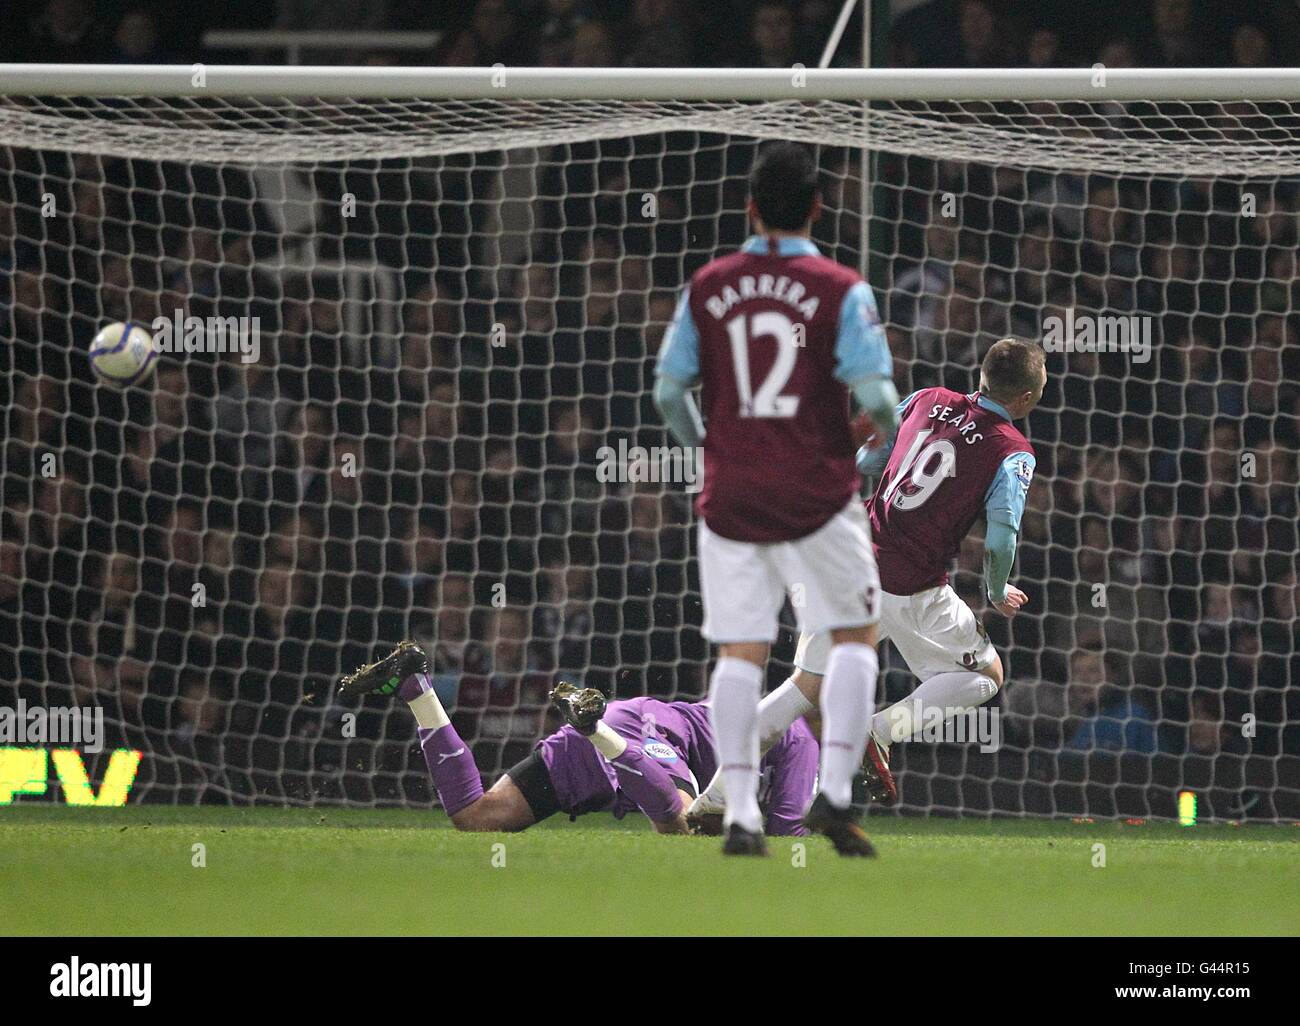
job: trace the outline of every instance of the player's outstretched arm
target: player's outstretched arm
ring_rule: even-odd
[[[644,738],[627,738],[600,721],[590,739],[614,769],[621,789],[651,821],[657,833],[685,834],[690,832],[686,817],[686,811],[692,796],[680,791],[675,780],[647,749],[647,745],[667,743]]]
[[[1009,575],[1015,559],[1017,536],[1016,530],[1006,523],[990,520],[986,530],[984,563],[986,586],[989,598],[995,608],[1005,616],[1013,616],[1028,600],[1024,592],[1008,584]]]
[[[987,521],[984,562],[986,588],[989,599],[998,611],[1007,616],[1013,616],[1027,601],[1026,593],[1008,585],[1008,581],[1015,557],[1020,523],[1035,464],[1033,455],[1024,452],[1011,454],[1004,460],[997,473],[986,497],[986,513]]]

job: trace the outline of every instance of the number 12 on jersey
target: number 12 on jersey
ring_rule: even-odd
[[[803,325],[796,325],[784,314],[777,311],[762,311],[749,316],[742,314],[732,318],[726,325],[731,346],[742,417],[788,418],[796,415],[800,397],[780,394],[793,373],[802,340]],[[776,360],[755,394],[752,388],[749,360],[750,343],[761,338],[774,338],[777,347]]]

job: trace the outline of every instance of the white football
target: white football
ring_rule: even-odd
[[[158,351],[153,338],[145,326],[132,322],[114,322],[103,327],[94,338],[89,350],[91,366],[99,378],[120,386],[127,386],[140,380],[149,373],[158,355]]]

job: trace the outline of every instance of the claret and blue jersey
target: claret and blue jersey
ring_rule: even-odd
[[[710,529],[725,538],[761,543],[793,540],[817,531],[849,502],[858,488],[848,410],[851,390],[863,405],[878,407],[880,394],[889,394],[888,410],[893,405],[892,361],[872,290],[856,273],[822,256],[812,242],[804,238],[755,236],[736,253],[711,262],[695,274],[683,294],[660,351],[656,374],[685,388],[699,382],[707,433],[704,438],[704,484],[697,508]],[[693,426],[665,411],[670,427],[679,439],[689,440]]]
[[[908,595],[947,583],[947,569],[980,512],[987,517],[986,551],[993,551],[995,564],[1009,566],[1036,463],[1033,447],[1013,423],[1006,408],[978,392],[964,395],[942,387],[919,390],[906,397],[898,406],[900,428],[891,448],[859,454],[859,469],[869,472],[883,461],[884,471],[868,504],[883,589],[891,594]],[[1005,591],[1005,573],[990,581],[991,598],[1000,601]]]

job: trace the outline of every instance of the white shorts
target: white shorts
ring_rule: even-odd
[[[780,612],[788,593],[801,631],[813,632],[868,625],[876,621],[879,585],[866,514],[862,502],[855,500],[813,534],[792,541],[762,544],[723,538],[699,523],[698,549],[704,616],[702,634],[713,643],[774,642],[778,637]]]
[[[971,608],[947,584],[907,596],[881,593],[878,640],[891,639],[916,677],[922,682],[940,673],[984,669],[996,659],[996,652]],[[794,658],[796,668],[825,676],[831,645],[830,634],[803,632]]]

